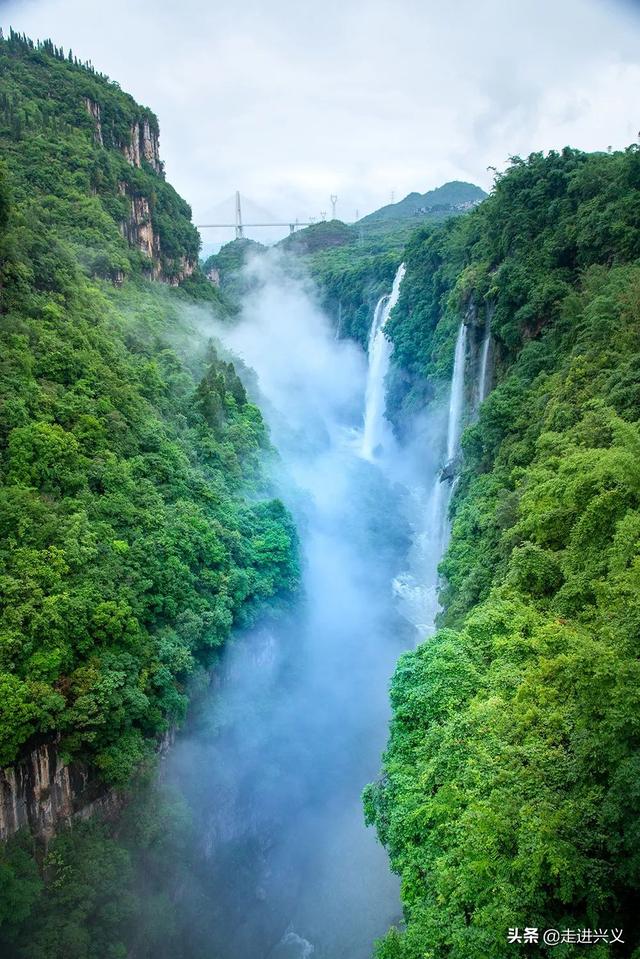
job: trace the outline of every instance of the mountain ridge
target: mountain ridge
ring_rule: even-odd
[[[407,219],[415,217],[418,221],[422,217],[434,212],[464,212],[471,209],[489,195],[478,186],[469,182],[456,180],[447,182],[422,194],[413,191],[398,202],[386,205],[359,219],[357,224],[368,224],[385,220]]]

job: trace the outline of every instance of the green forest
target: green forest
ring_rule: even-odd
[[[155,751],[160,737],[184,718],[189,690],[201,684],[233,627],[241,627],[295,590],[298,578],[297,535],[281,502],[273,497],[262,463],[274,455],[258,408],[250,402],[233,368],[193,325],[210,308],[222,319],[229,314],[224,302],[196,267],[173,287],[180,265],[197,262],[199,239],[186,204],[148,162],[133,167],[123,153],[133,124],[147,121],[157,133],[157,120],[115,85],[56,49],[14,35],[0,42],[0,656],[0,765],[9,766],[43,741],[56,741],[62,756],[84,764],[104,785],[124,788]],[[29,837],[19,837],[0,853],[0,952],[32,957],[114,957],[126,954],[116,931],[132,910],[129,855],[97,824],[56,839],[44,860]],[[124,235],[121,225],[138,197],[147,199],[152,230],[158,239],[156,263]],[[86,98],[100,107],[102,131],[99,143]],[[154,270],[169,282],[151,282]]]
[[[509,927],[624,929],[626,945],[590,944],[589,956],[639,956],[638,896],[640,889],[639,779],[640,503],[640,151],[633,146],[623,153],[589,155],[572,150],[514,160],[487,200],[469,216],[415,235],[406,249],[407,274],[398,306],[389,323],[397,362],[406,373],[394,386],[395,417],[402,423],[411,409],[437,395],[451,364],[456,329],[471,304],[483,323],[489,309],[496,353],[495,387],[463,434],[463,470],[452,501],[452,537],[441,566],[443,607],[436,636],[400,658],[392,685],[393,722],[381,780],[366,789],[365,806],[401,877],[407,929],[391,931],[377,951],[385,959],[528,955],[582,956],[586,947],[569,943],[552,947],[506,944]]]

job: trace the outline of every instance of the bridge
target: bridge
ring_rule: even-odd
[[[244,232],[245,228],[279,227],[289,227],[290,234],[293,234],[298,227],[306,227],[312,225],[317,221],[313,219],[306,221],[301,221],[297,218],[292,221],[244,222],[242,216],[242,210],[240,193],[236,190],[235,199],[235,221],[232,223],[226,222],[196,224],[197,229],[222,228],[235,229],[236,239],[244,238]],[[322,213],[322,220],[326,219],[326,214]]]

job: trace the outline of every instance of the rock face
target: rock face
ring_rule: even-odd
[[[94,121],[94,142],[100,146],[104,146],[101,118],[101,109],[99,104],[87,97],[86,97],[84,101],[87,111]]]
[[[159,238],[154,232],[151,215],[151,211],[148,199],[143,196],[133,196],[131,200],[131,212],[129,216],[122,224],[122,231],[129,244],[138,249],[153,262],[152,273],[155,279],[161,279],[160,259],[161,253]]]
[[[169,263],[165,262],[159,236],[154,229],[151,205],[148,197],[133,192],[126,182],[120,181],[117,188],[119,195],[130,198],[130,213],[120,224],[121,232],[131,246],[138,249],[149,261],[149,273],[153,279],[176,285],[195,271],[196,263],[183,255]],[[131,123],[129,141],[120,148],[129,165],[139,169],[146,163],[159,177],[164,178],[164,169],[159,154],[159,141],[157,129],[146,116]],[[83,104],[94,122],[94,141],[97,146],[105,147],[100,104],[86,96]]]
[[[130,142],[123,147],[123,152],[127,160],[132,166],[140,168],[144,159],[158,174],[163,174],[163,167],[159,155],[159,145],[157,132],[151,126],[150,121],[146,118],[141,121],[135,121],[132,125],[130,131]]]
[[[149,198],[139,193],[134,193],[125,181],[118,184],[118,192],[123,196],[129,197],[131,205],[129,214],[121,223],[121,232],[130,245],[138,249],[149,261],[149,273],[153,279],[176,285],[195,272],[197,262],[184,255],[171,258],[164,256],[160,237],[154,226],[152,206]],[[164,169],[159,154],[158,131],[146,117],[136,121],[131,125],[129,143],[122,146],[122,152],[132,167],[142,168],[145,163],[160,177],[164,180]]]
[[[206,273],[207,278],[217,287],[220,287],[221,279],[220,272],[218,268],[211,266]]]
[[[182,256],[177,260],[178,270],[176,274],[165,278],[168,283],[173,286],[177,286],[180,282],[193,274],[196,268],[196,264],[185,256]]]
[[[122,222],[121,227],[123,235],[132,246],[140,250],[150,262],[150,272],[153,279],[162,281],[176,286],[195,271],[196,264],[183,255],[171,262],[171,270],[167,271],[163,264],[160,240],[154,230],[149,200],[144,196],[132,196],[131,201],[131,211],[126,220]],[[125,186],[124,195],[127,195]]]
[[[61,822],[67,823],[76,818],[87,818],[99,811],[106,815],[117,812],[122,803],[121,797],[113,791],[108,790],[90,775],[86,767],[81,763],[65,764],[60,760],[55,743],[49,743],[34,749],[24,761],[0,771],[0,839],[5,840],[22,828],[28,828],[33,834],[46,840],[51,838]]]

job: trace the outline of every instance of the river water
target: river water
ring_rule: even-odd
[[[176,894],[187,959],[370,959],[373,943],[401,914],[398,885],[374,832],[364,826],[361,802],[362,787],[377,776],[387,736],[389,682],[398,656],[430,628],[434,611],[439,539],[447,496],[437,478],[447,444],[447,410],[416,423],[416,442],[406,449],[379,440],[390,435],[384,419],[384,381],[391,348],[377,340],[403,279],[400,269],[390,299],[378,305],[369,347],[385,351],[371,365],[357,345],[338,339],[307,289],[273,264],[256,266],[253,289],[237,325],[217,331],[226,348],[256,374],[247,380],[263,408],[280,461],[276,482],[299,527],[303,564],[303,588],[293,610],[236,638],[227,650],[211,695],[187,733],[180,736],[166,763],[164,778],[181,793],[197,826],[198,846],[193,850],[189,881]]]

